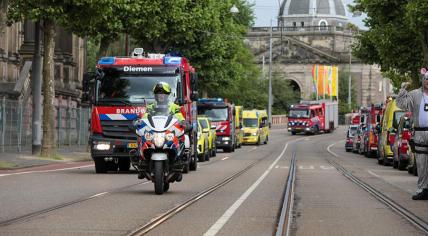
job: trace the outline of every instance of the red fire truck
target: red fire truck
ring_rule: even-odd
[[[333,101],[304,101],[299,104],[291,106],[288,117],[288,131],[293,135],[301,132],[306,134],[310,133],[315,134],[321,132],[332,132],[338,125],[338,103]]]
[[[172,92],[170,96],[170,100],[180,105],[182,114],[192,127],[196,127],[196,102],[192,102],[197,99],[196,84],[197,79],[195,71],[186,58],[179,55],[145,54],[142,48],[134,49],[133,57],[104,57],[99,60],[95,75],[87,76],[83,88],[84,93],[87,93],[92,106],[90,142],[91,156],[95,163],[95,169],[97,173],[104,173],[108,171],[125,171],[130,169],[130,151],[137,148],[137,137],[131,126],[133,120],[145,113],[147,104],[154,102],[154,95],[152,91],[154,85],[160,81],[167,82],[171,87]],[[196,146],[197,140],[196,129],[192,129],[186,135],[186,150],[183,158],[185,162],[184,171],[196,169]]]
[[[202,99],[199,99],[197,105],[198,115],[205,115],[212,120],[212,125],[216,127],[216,132],[217,136],[216,141],[216,147],[220,149],[222,148],[225,152],[233,152],[236,147],[236,143],[235,116],[235,106],[221,98],[206,98]]]
[[[364,147],[363,153],[368,157],[376,156],[377,151],[378,147],[378,136],[376,128],[376,126],[380,124],[382,116],[383,116],[383,109],[382,104],[373,104],[368,108],[368,112],[366,118],[367,119],[365,123],[367,127],[367,133],[364,137],[363,143]]]

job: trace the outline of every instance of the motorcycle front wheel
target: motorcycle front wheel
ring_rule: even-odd
[[[159,195],[164,193],[164,181],[163,166],[163,162],[161,161],[155,161],[154,164],[154,183],[155,193]]]

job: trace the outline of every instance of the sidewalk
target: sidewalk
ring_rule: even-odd
[[[44,158],[37,156],[31,155],[31,151],[13,152],[7,151],[9,152],[0,153],[0,170],[5,170],[26,168],[30,167],[47,165],[52,164],[64,163],[75,162],[88,161],[92,160],[90,156],[90,153],[86,151],[86,146],[72,146],[68,147],[64,146],[57,150],[57,156],[54,158]]]

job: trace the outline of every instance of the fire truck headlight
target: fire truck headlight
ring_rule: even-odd
[[[226,141],[230,140],[230,137],[223,137],[222,140]]]
[[[257,132],[255,132],[251,134],[253,136],[257,136]]]
[[[292,126],[292,122],[290,122],[289,121],[288,126]]]
[[[97,150],[109,150],[110,148],[110,142],[106,142],[101,141],[94,143],[94,149]]]

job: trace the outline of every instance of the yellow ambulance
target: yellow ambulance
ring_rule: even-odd
[[[258,144],[258,145],[262,143],[267,144],[269,139],[269,135],[268,118],[266,110],[244,110],[243,115],[243,124],[244,134],[243,143],[246,144]]]

